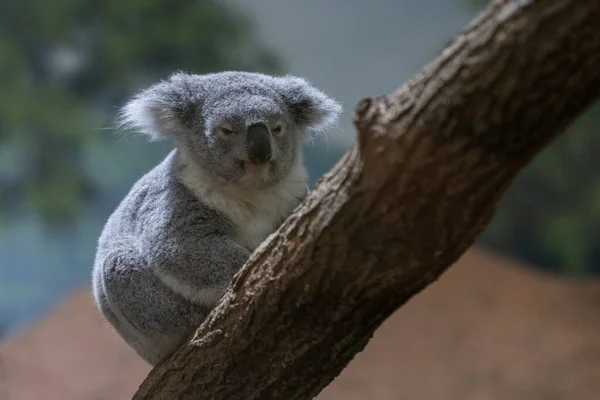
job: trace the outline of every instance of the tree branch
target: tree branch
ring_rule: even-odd
[[[308,399],[314,397],[343,370],[356,353],[362,350],[378,326],[395,310],[437,278],[466,251],[489,222],[498,201],[518,172],[598,96],[600,89],[600,0],[497,0],[449,44],[434,61],[393,94],[363,100],[356,109],[355,120],[359,140],[272,237],[256,250],[213,312],[199,329],[192,340],[150,373],[133,399],[287,399]]]

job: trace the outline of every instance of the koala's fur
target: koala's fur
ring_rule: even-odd
[[[172,138],[176,147],[164,160],[136,183],[108,220],[100,237],[92,275],[95,300],[101,312],[118,333],[147,362],[154,365],[173,353],[194,331],[223,294],[232,277],[246,261],[253,250],[275,230],[307,194],[307,173],[303,165],[301,148],[304,137],[310,131],[326,129],[337,121],[342,106],[301,78],[292,76],[277,77],[247,72],[223,72],[203,75],[177,73],[138,94],[121,110],[120,119],[124,126],[136,129],[153,139]],[[249,126],[260,126],[263,143],[256,152],[251,146]],[[262,153],[263,160],[257,164],[249,161],[260,150],[270,151],[270,159]]]

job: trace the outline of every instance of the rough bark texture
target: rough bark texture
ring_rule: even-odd
[[[496,1],[449,44],[434,61],[394,94],[363,100],[356,109],[357,142],[278,231],[257,250],[233,282],[229,290],[189,343],[152,371],[133,399],[228,399],[311,399],[332,381],[369,340],[377,327],[395,310],[438,277],[463,254],[491,219],[497,202],[517,173],[600,94],[600,0]]]

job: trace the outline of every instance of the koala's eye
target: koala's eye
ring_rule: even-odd
[[[233,135],[235,132],[231,129],[227,127],[219,127],[219,129],[223,134],[228,135]]]
[[[281,133],[282,129],[282,125],[278,125],[274,127],[271,131],[273,134],[277,134]]]

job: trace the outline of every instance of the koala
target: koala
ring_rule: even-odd
[[[245,263],[254,249],[273,233],[308,193],[307,174],[302,158],[302,143],[308,134],[329,128],[337,122],[341,109],[340,104],[302,78],[294,76],[272,76],[258,73],[228,71],[201,75],[178,72],[135,95],[119,112],[120,127],[130,128],[148,136],[152,140],[170,138],[175,146],[159,164],[139,179],[108,219],[99,238],[92,273],[93,296],[101,313],[123,339],[149,364],[155,365],[170,355],[189,339],[223,294],[234,275]]]

